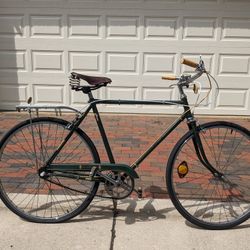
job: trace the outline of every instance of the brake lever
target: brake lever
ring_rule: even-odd
[[[176,84],[173,84],[169,85],[169,87],[173,87],[178,85]]]

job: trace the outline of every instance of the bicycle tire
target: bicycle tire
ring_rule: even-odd
[[[42,223],[57,223],[66,221],[74,217],[86,209],[94,197],[98,189],[99,183],[62,177],[48,177],[49,179],[40,178],[38,170],[55,151],[69,132],[67,128],[69,122],[61,119],[49,117],[40,117],[24,121],[18,124],[7,133],[0,142],[0,197],[4,203],[9,209],[22,218],[31,222]],[[92,162],[99,163],[100,161],[98,153],[93,143],[87,135],[78,127],[53,162],[54,163],[79,163]],[[63,186],[55,184],[49,181],[55,181]],[[82,193],[75,191],[76,187]]]
[[[215,176],[206,168],[202,164],[198,158],[195,150],[193,140],[195,134],[191,131],[187,132],[177,143],[171,153],[168,162],[166,172],[166,178],[169,195],[174,205],[183,217],[193,224],[200,227],[213,230],[220,229],[228,229],[238,225],[250,218],[250,196],[249,192],[250,184],[250,134],[249,130],[231,122],[218,121],[204,124],[199,126],[198,130],[206,156],[211,164],[224,175],[223,179]]]

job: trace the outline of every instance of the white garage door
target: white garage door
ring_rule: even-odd
[[[246,0],[206,0],[202,1],[194,0],[95,0],[91,1],[77,0],[10,0],[0,1],[0,109],[13,109],[15,105],[25,103],[29,95],[33,97],[34,103],[43,104],[64,104],[82,108],[83,98],[79,93],[70,93],[67,76],[71,70],[91,75],[105,75],[113,79],[111,86],[96,93],[98,98],[133,99],[175,99],[179,96],[175,89],[169,87],[170,82],[160,80],[161,75],[166,73],[179,75],[183,70],[191,71],[179,64],[181,58],[185,57],[196,60],[202,55],[208,68],[218,81],[220,86],[219,92],[213,91],[209,99],[196,112],[204,114],[215,114],[250,115],[250,15],[250,3]],[[102,111],[145,113],[177,113],[177,109],[173,107],[125,106],[116,107],[104,106]],[[203,94],[208,90],[204,84]],[[191,100],[195,101],[190,92]],[[205,78],[201,81],[206,83]]]

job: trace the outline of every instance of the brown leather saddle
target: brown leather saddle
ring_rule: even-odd
[[[102,77],[92,76],[84,75],[74,72],[72,72],[71,75],[74,79],[80,80],[81,79],[87,82],[88,84],[96,86],[101,85],[106,85],[112,82],[112,80],[111,79],[106,77]]]

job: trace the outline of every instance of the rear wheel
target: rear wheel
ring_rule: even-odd
[[[39,176],[39,170],[46,162],[62,142],[69,132],[66,126],[68,122],[60,119],[52,118],[33,118],[31,124],[30,119],[19,124],[9,131],[0,143],[0,194],[1,198],[8,208],[21,217],[29,221],[35,222],[48,223],[63,222],[77,215],[87,207],[94,197],[97,191],[99,183],[62,177],[51,176],[46,179]],[[65,163],[87,163],[91,162],[95,163],[99,162],[99,156],[93,144],[87,135],[82,130],[77,129],[52,163],[62,164]]]
[[[225,229],[233,227],[247,220],[250,216],[250,131],[238,125],[226,122],[212,122],[200,126],[199,130],[199,134],[207,159],[213,167],[223,174],[223,177],[215,177],[199,160],[195,150],[193,141],[194,135],[191,131],[184,135],[178,142],[174,148],[170,156],[167,167],[166,177],[169,194],[172,201],[177,209],[187,220],[196,225],[208,229]]]

